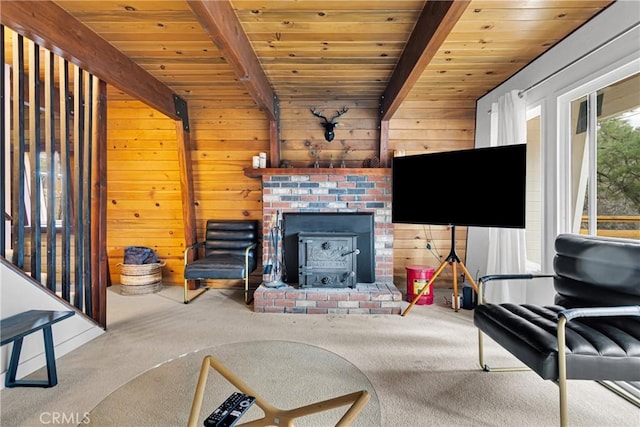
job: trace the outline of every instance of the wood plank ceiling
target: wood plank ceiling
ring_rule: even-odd
[[[231,5],[273,92],[281,100],[379,100],[386,90],[412,32],[419,37],[425,28],[415,26],[427,2],[423,0],[328,0],[321,1],[230,0]],[[610,4],[611,0],[562,1],[540,0],[472,0],[450,32],[441,36],[443,41],[424,64],[405,98],[437,100],[475,100],[508,78]],[[247,85],[254,75],[241,80],[222,46],[214,43],[194,12],[196,8],[185,1],[118,0],[114,1],[59,1],[55,2],[186,100],[206,100],[224,107],[255,106],[255,96]],[[110,97],[128,97],[122,90],[111,89]]]

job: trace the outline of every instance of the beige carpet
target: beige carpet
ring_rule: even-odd
[[[354,426],[381,426],[379,403],[373,387],[364,374],[350,362],[333,353],[316,346],[281,340],[240,342],[213,347],[184,355],[153,368],[135,378],[109,395],[87,416],[87,424],[101,426],[186,425],[189,415],[203,358],[209,354],[214,357],[271,404],[281,409],[291,409],[366,389],[370,396],[370,401],[354,422]],[[238,390],[212,368],[208,376],[198,425],[232,393]],[[303,426],[335,425],[347,410],[348,405],[337,409],[299,418],[296,425]],[[254,404],[238,422],[245,422],[260,418],[265,414]]]
[[[113,393],[153,368],[185,354],[242,342],[276,340],[296,342],[322,348],[355,366],[371,383],[379,400],[381,426],[503,426],[534,427],[559,425],[557,386],[530,372],[504,373],[480,371],[477,359],[477,333],[472,321],[472,311],[462,310],[456,313],[437,295],[435,305],[415,306],[406,317],[395,315],[312,315],[255,313],[242,302],[242,292],[212,290],[187,305],[182,303],[181,288],[171,287],[152,295],[121,296],[117,285],[108,290],[108,332],[58,360],[58,385],[50,389],[19,388],[1,390],[0,395],[0,426],[7,427],[52,425],[52,416],[58,414],[58,425],[81,425],[83,414],[89,414]],[[569,381],[569,418],[571,426],[640,426],[640,410],[596,383],[581,381]],[[164,390],[172,384],[159,378],[153,385],[140,392],[139,399],[156,400],[161,396],[160,405],[169,400],[183,401],[192,397]],[[494,344],[487,347],[486,358],[491,365],[515,363],[513,359]],[[261,359],[239,351],[236,356],[257,369],[261,368]],[[136,417],[136,402],[123,412],[125,416]],[[62,423],[62,415],[74,420]],[[137,427],[154,426],[143,421]]]

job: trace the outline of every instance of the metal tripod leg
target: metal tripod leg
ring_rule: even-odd
[[[426,285],[425,285],[414,299],[401,315],[401,316],[405,316],[413,307],[419,300],[419,299],[425,292],[431,288],[431,285],[449,262],[445,259],[440,265],[434,274]]]
[[[431,289],[431,285],[443,270],[447,264],[452,264],[453,272],[454,309],[457,313],[458,309],[458,298],[457,275],[456,266],[460,265],[464,273],[476,292],[478,292],[478,287],[470,274],[456,253],[455,248],[455,226],[451,226],[451,249],[449,254],[445,260],[440,265],[432,277],[401,315],[404,316],[410,311],[424,293]]]
[[[432,284],[438,276],[444,269],[447,264],[451,263],[453,271],[453,280],[454,302],[454,308],[457,313],[458,309],[458,293],[456,264],[460,266],[476,292],[477,292],[478,288],[475,282],[462,262],[458,260],[456,261],[451,261],[448,259],[443,261],[427,284],[422,289],[401,315],[404,316],[408,313],[419,300],[422,295],[430,289]]]

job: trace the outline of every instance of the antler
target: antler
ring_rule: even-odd
[[[313,115],[318,117],[324,119],[326,123],[329,123],[329,120],[323,115],[318,112],[317,109],[313,108],[311,111]]]
[[[343,109],[339,111],[338,110],[336,115],[332,117],[331,122],[332,122],[343,115],[349,110],[347,107],[343,107]]]

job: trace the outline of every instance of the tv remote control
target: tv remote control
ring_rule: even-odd
[[[238,392],[234,392],[214,411],[205,419],[204,424],[205,427],[232,427],[249,408],[255,402],[255,397]]]

